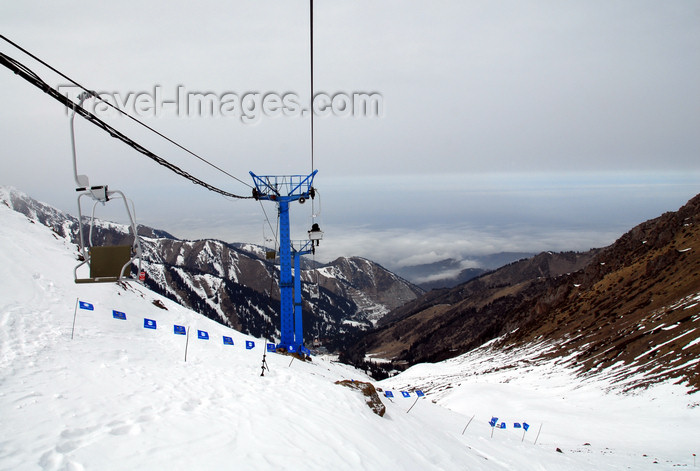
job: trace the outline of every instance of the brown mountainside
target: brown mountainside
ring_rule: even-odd
[[[614,244],[603,251],[582,271],[566,279],[556,288],[551,290],[535,305],[534,314],[518,331],[506,336],[501,342],[503,346],[524,344],[539,339],[555,339],[559,345],[556,355],[572,356],[572,365],[576,365],[583,374],[607,373],[613,367],[620,372],[612,374],[613,379],[633,387],[673,378],[686,382],[696,390],[700,389],[700,375],[698,368],[700,343],[700,194],[676,212],[670,212],[636,227],[624,235]]]
[[[425,361],[437,361],[468,351],[497,336],[508,321],[508,313],[537,297],[542,287],[554,277],[576,271],[588,264],[598,251],[594,250],[583,253],[542,253],[534,257],[515,262],[451,289],[434,290],[396,309],[382,319],[379,328],[361,341],[353,355],[356,361],[363,351],[382,357],[412,364]]]
[[[568,365],[578,368],[582,375],[605,373],[629,388],[676,377],[696,388],[700,388],[700,376],[696,373],[700,344],[697,340],[700,335],[700,194],[676,212],[669,212],[634,228],[609,247],[583,254],[543,254],[510,265],[450,290],[433,291],[392,312],[381,327],[364,338],[350,357],[357,361],[365,352],[406,364],[446,359],[478,347],[497,338],[494,348],[509,349],[545,342],[558,347],[542,355],[567,357]]]

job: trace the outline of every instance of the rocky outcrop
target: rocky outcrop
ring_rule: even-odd
[[[383,417],[386,411],[386,407],[382,402],[374,386],[370,383],[351,380],[342,380],[335,383],[336,384],[350,388],[361,392],[364,397],[369,408],[376,414],[381,417]]]

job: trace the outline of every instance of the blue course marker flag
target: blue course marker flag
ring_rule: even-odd
[[[151,319],[144,318],[144,328],[151,329],[156,329],[156,321]]]
[[[386,390],[388,391],[385,391],[385,395],[387,398],[391,398],[394,397],[393,393],[394,392]]]
[[[113,310],[113,318],[115,319],[126,320],[126,315],[124,312],[120,312],[115,310]]]
[[[530,425],[525,422],[524,421],[522,425],[525,431],[528,431],[529,427],[529,426]]]
[[[93,304],[87,302],[79,301],[79,308],[81,309],[93,311],[94,309],[94,308]]]
[[[198,330],[198,338],[201,339],[207,340],[209,339],[209,335],[208,332],[200,330]]]
[[[234,345],[233,339],[232,338],[227,336],[223,336],[223,341],[224,345]]]
[[[425,395],[422,390],[416,390],[415,392],[418,397],[423,397]]]
[[[401,391],[402,396],[408,398],[406,397],[410,397],[410,393],[405,391]]]
[[[174,325],[174,334],[179,335],[186,335],[186,330],[184,326],[176,325]]]
[[[253,349],[255,346],[255,342],[253,341],[247,340],[246,343],[246,349]]]
[[[495,427],[496,423],[497,423],[498,419],[497,417],[492,417],[492,418],[489,423],[491,427]]]
[[[514,423],[514,428],[521,428],[521,424],[519,423]]]
[[[266,348],[267,348],[267,352],[276,352],[276,347],[274,343],[267,343]]]
[[[506,429],[506,423],[504,422],[502,422],[500,426],[501,429]]]

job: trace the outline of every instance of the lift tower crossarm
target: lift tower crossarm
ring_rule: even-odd
[[[288,201],[292,201],[314,197],[313,180],[319,170],[314,170],[310,175],[292,175],[258,176],[251,171],[250,174],[253,179],[255,186],[253,194],[254,198],[261,200],[267,200],[276,201],[281,197],[287,197]]]
[[[250,174],[254,181],[253,197],[258,200],[267,200],[276,202],[278,206],[280,230],[280,297],[281,339],[279,347],[284,348],[288,351],[298,351],[303,345],[303,335],[301,331],[295,336],[293,292],[294,284],[292,274],[292,247],[290,235],[289,214],[289,203],[295,201],[304,202],[308,197],[314,198],[313,179],[318,171],[314,170],[311,174],[307,175],[258,176],[251,171]]]

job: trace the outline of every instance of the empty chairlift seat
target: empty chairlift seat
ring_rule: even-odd
[[[119,245],[117,246],[97,246],[89,248],[90,254],[90,278],[86,279],[76,279],[76,283],[114,282],[123,277],[128,277],[130,273],[131,257],[132,245]]]

